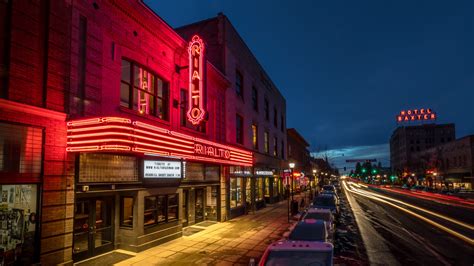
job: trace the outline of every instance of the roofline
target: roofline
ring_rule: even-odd
[[[310,145],[300,133],[294,128],[287,128],[287,135],[288,137],[288,132],[290,132],[290,131],[295,133],[296,137],[300,139],[300,141],[301,141],[307,146],[305,147],[309,147]]]

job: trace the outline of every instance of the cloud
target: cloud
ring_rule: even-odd
[[[342,173],[343,169],[345,166],[348,172],[355,168],[355,163],[346,163],[346,160],[355,159],[376,159],[377,163],[381,162],[383,166],[390,167],[390,159],[389,144],[385,143],[385,144],[370,145],[358,146],[351,146],[328,150],[319,153],[315,152],[310,154],[314,157],[323,157],[323,158],[327,155],[329,162],[336,167],[341,169],[340,170]]]

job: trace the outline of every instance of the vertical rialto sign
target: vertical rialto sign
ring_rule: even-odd
[[[198,125],[204,118],[205,114],[204,105],[204,96],[203,77],[204,69],[203,65],[204,57],[204,45],[202,39],[195,34],[189,44],[188,50],[189,56],[189,95],[187,117],[190,122],[194,125]]]

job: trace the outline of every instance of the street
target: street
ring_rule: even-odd
[[[474,258],[473,239],[474,233],[472,224],[474,220],[473,209],[468,206],[455,205],[411,196],[376,187],[372,187],[362,184],[343,181],[343,187],[352,207],[365,244],[370,264],[405,265],[472,265]]]

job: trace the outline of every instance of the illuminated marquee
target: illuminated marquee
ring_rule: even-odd
[[[190,122],[194,125],[198,125],[204,118],[205,114],[203,98],[203,75],[204,67],[203,69],[204,45],[202,40],[199,36],[195,35],[189,44],[188,50],[189,56],[189,95],[187,117]]]
[[[402,110],[399,115],[397,115],[396,119],[398,123],[408,122],[413,121],[436,120],[436,113],[435,113],[429,108],[425,109],[420,109],[406,110]]]
[[[74,152],[103,151],[118,151],[177,157],[191,160],[243,166],[253,166],[253,156],[252,152],[230,146],[224,145],[152,125],[141,122],[119,117],[105,117],[103,118],[97,118],[73,121],[67,122],[67,152]]]

